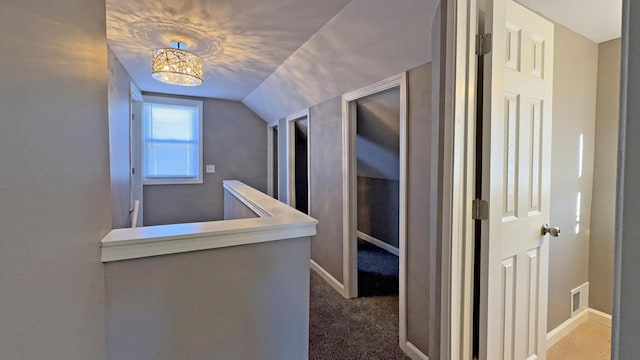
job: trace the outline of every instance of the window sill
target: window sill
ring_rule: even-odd
[[[154,180],[156,179],[143,180],[143,186],[150,185],[187,185],[191,184],[192,185],[203,184],[203,178],[195,179],[180,179],[172,178],[170,179],[160,179]]]

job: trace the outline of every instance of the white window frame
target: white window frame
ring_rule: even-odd
[[[194,100],[160,96],[144,96],[144,103],[152,103],[183,106],[194,106],[198,108],[199,144],[199,170],[197,178],[168,178],[148,179],[146,176],[145,155],[146,157],[145,136],[144,124],[141,133],[141,143],[142,149],[141,153],[142,161],[142,171],[143,185],[169,185],[192,184],[203,184],[203,102],[199,100]]]

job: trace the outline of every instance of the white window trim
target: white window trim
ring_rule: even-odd
[[[193,106],[198,107],[199,125],[199,174],[197,178],[173,178],[147,179],[145,172],[145,160],[144,135],[145,137],[144,125],[141,133],[141,146],[143,147],[141,152],[142,164],[142,175],[143,185],[171,185],[194,184],[203,184],[203,111],[203,102],[199,100],[184,99],[178,98],[159,96],[144,96],[144,102],[165,104],[170,105]]]

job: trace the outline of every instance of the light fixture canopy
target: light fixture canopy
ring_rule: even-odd
[[[188,86],[199,86],[203,84],[203,69],[202,58],[185,50],[187,48],[185,44],[180,42],[171,42],[172,48],[160,48],[153,51],[152,74],[153,78],[162,82],[175,85]]]

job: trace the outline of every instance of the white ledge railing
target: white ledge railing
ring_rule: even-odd
[[[102,262],[106,262],[219,248],[295,238],[307,237],[316,235],[316,220],[265,194],[239,181],[223,181],[224,189],[236,199],[249,208],[258,217],[252,218],[195,223],[165,225],[112,230],[100,243]]]

